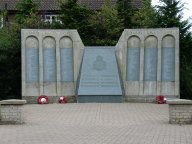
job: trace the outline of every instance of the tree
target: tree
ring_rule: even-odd
[[[119,19],[118,14],[117,7],[111,5],[110,1],[105,1],[105,2],[101,8],[101,11],[97,11],[91,18],[90,21],[92,29],[92,35],[90,35],[91,39],[91,44],[94,45],[115,45],[117,42],[122,32],[123,28],[123,23],[121,19]]]
[[[86,36],[89,34],[89,19],[93,12],[87,8],[78,4],[76,0],[69,0],[66,2],[61,1],[60,6],[60,14],[59,19],[61,20],[62,24],[57,26],[64,29],[77,29],[81,36],[83,40],[90,39]]]
[[[19,29],[17,28],[11,29],[14,27],[12,27],[8,30],[5,28],[3,28],[0,32],[0,91],[1,95],[0,99],[17,98],[21,98],[21,55],[20,48],[21,50],[20,43],[20,32],[16,31]]]
[[[137,10],[132,17],[132,20],[134,24],[137,28],[153,28],[157,26],[157,20],[155,10],[152,6],[151,4],[151,0],[142,0],[143,6],[143,7]]]
[[[192,96],[192,82],[191,84],[192,78],[192,69],[191,65],[192,65],[191,55],[192,51],[191,47],[192,43],[192,35],[190,31],[190,29],[192,25],[188,20],[182,20],[183,17],[182,12],[184,8],[184,4],[182,3],[178,0],[161,0],[161,5],[157,6],[157,22],[159,27],[167,28],[174,27],[178,27],[180,30],[180,72],[181,72],[180,76],[181,84],[180,83],[181,97],[184,98],[188,98],[192,99],[191,94]]]
[[[32,14],[37,14],[38,12],[38,4],[33,2],[32,0],[22,0],[21,2],[17,3],[16,7],[18,11],[16,15],[16,20],[19,24],[23,24],[27,18],[31,18],[30,17],[34,15]]]
[[[135,24],[134,26],[133,20],[133,16],[136,11],[137,10],[139,10],[135,7],[133,7],[133,0],[118,0],[117,5],[117,7],[119,18],[123,20],[124,28],[134,28]]]
[[[38,13],[39,4],[34,2],[32,1],[34,0],[24,0],[22,1],[18,3],[17,2],[16,8],[17,6],[17,11],[15,20],[15,24],[19,24],[20,26],[20,28],[52,28],[53,26],[49,23],[47,21],[47,23],[43,21],[41,16]]]

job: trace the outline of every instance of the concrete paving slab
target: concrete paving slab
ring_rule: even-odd
[[[170,125],[168,122],[169,118],[168,111],[168,105],[164,104],[163,105],[144,103],[117,103],[113,104],[109,103],[87,103],[83,104],[77,103],[72,103],[68,104],[29,105],[24,105],[25,113],[26,123],[22,125],[0,125],[0,144],[192,144],[192,125]]]

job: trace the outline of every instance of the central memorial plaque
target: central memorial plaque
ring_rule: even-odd
[[[80,77],[78,92],[78,102],[121,102],[122,100],[122,91],[119,73],[116,59],[115,55],[115,51],[113,47],[88,47],[90,48],[85,48],[83,60]]]

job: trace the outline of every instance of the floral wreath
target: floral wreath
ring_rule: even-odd
[[[43,95],[39,96],[37,101],[38,101],[39,104],[48,104],[48,97],[46,95]]]
[[[66,96],[62,96],[60,97],[59,98],[58,103],[62,104],[67,103],[67,97]]]
[[[156,103],[159,104],[165,104],[166,102],[166,97],[165,96],[159,95],[160,96],[156,96]]]

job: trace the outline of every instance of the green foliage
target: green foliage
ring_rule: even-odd
[[[82,28],[83,25],[86,25],[91,13],[91,11],[85,7],[82,6],[77,4],[76,1],[77,0],[68,0],[68,2],[61,2],[61,4],[60,9],[61,7],[60,15],[60,19],[62,22],[64,27],[68,29],[68,28],[71,29]]]
[[[76,0],[69,0],[66,2],[61,2],[60,7],[60,19],[62,22],[62,24],[60,26],[57,22],[57,26],[60,28],[67,29],[77,29],[78,31],[81,35],[82,39],[86,41],[85,37],[88,38],[87,35],[89,32],[89,22],[88,24],[91,14],[92,16],[93,12],[87,8],[76,3]]]
[[[0,91],[1,95],[0,99],[16,98],[20,98],[21,96],[21,62],[20,43],[20,35],[18,31],[14,28],[15,29],[10,28],[11,30],[9,31],[5,29],[0,30],[0,83]]]
[[[134,24],[136,27],[137,28],[153,28],[157,26],[157,20],[155,10],[152,6],[151,4],[151,0],[142,0],[143,6],[143,7],[137,10],[134,14],[132,20]]]
[[[115,45],[117,42],[122,32],[123,28],[123,24],[121,19],[119,19],[118,14],[117,8],[115,6],[111,6],[110,3],[110,1],[106,1],[102,7],[100,11],[95,12],[95,14],[91,17],[90,21],[92,29],[92,33],[89,34],[90,40],[90,45]]]
[[[181,32],[181,34],[186,34],[189,30],[191,26],[191,25],[188,21],[182,20],[183,16],[182,10],[183,11],[184,7],[185,8],[183,3],[182,3],[178,0],[161,0],[161,5],[157,6],[157,12],[158,26],[166,28],[173,27],[179,27]]]
[[[180,72],[180,84],[181,94],[182,98],[192,99],[192,61],[191,57],[192,51],[191,44],[192,46],[192,36],[189,32],[188,34],[182,34],[185,36],[181,36],[180,41]]]
[[[67,2],[62,2],[61,5],[60,9],[61,9],[60,19],[62,23],[59,27],[59,28],[70,29],[77,29],[85,45],[114,45],[117,41],[122,31],[122,23],[120,19],[118,17],[118,12],[116,8],[117,7],[111,7],[109,3],[111,2],[107,1],[106,1],[104,5],[102,6],[101,11],[92,11],[87,8],[82,6],[78,4],[74,0],[70,0]]]
[[[192,91],[192,62],[185,62],[183,59],[181,63],[181,67],[180,72],[181,72],[180,76],[181,74],[180,83],[180,90],[181,98],[190,99],[192,99],[192,95],[191,97]]]
[[[134,0],[118,0],[117,5],[118,14],[120,19],[122,19],[123,24],[124,28],[134,28],[135,26],[133,22],[133,17],[134,13],[138,10],[137,8],[133,7],[132,2],[133,4]]]
[[[30,17],[34,15],[32,14],[37,14],[38,12],[38,4],[33,2],[32,0],[23,0],[19,3],[17,3],[16,7],[18,11],[16,15],[16,20],[19,24],[23,24],[27,18],[31,18]]]
[[[0,8],[0,19],[3,18],[3,22],[2,24],[3,24],[4,27],[5,25],[5,20],[7,15],[7,11],[5,10],[1,10]],[[2,21],[0,22],[1,24]]]
[[[20,25],[20,28],[32,28],[30,29],[37,28],[51,28],[51,25],[49,23],[45,23],[42,19],[40,15],[38,15],[38,3],[35,3],[31,0],[23,0],[22,2],[18,3],[17,4],[17,10],[18,10],[16,14],[15,21],[15,25]]]

